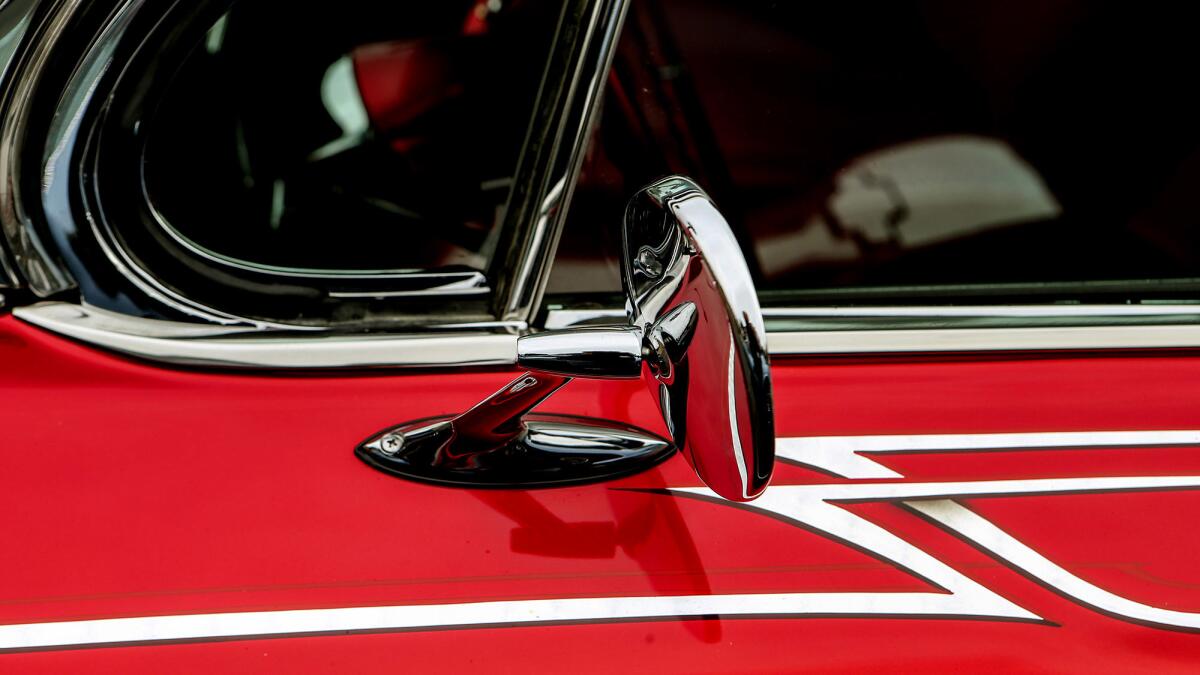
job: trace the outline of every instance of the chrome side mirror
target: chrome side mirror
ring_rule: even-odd
[[[687,178],[669,177],[642,189],[630,202],[625,216],[623,270],[630,326],[613,328],[580,328],[529,335],[517,340],[518,365],[530,370],[463,414],[409,423],[378,433],[357,448],[358,456],[376,468],[413,479],[450,485],[504,487],[558,486],[624,476],[650,467],[680,447],[702,480],[717,494],[734,501],[748,501],[760,495],[770,480],[775,452],[770,378],[763,321],[750,273],[728,225],[704,192]],[[572,378],[644,378],[654,393],[673,442],[621,423],[528,412]]]

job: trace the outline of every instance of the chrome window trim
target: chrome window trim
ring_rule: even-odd
[[[307,369],[401,367],[501,366],[516,363],[516,336],[510,325],[439,326],[424,333],[390,334],[339,334],[323,329],[272,330],[245,326],[225,326],[139,318],[70,303],[45,302],[14,309],[13,316],[42,329],[122,354],[171,365],[264,369]]]
[[[506,269],[507,275],[493,274],[496,282],[494,313],[499,320],[529,323],[541,304],[555,252],[594,123],[630,0],[573,0],[564,5],[564,16],[539,98],[544,108],[535,114],[526,143],[527,153],[516,173],[514,193],[493,263]]]
[[[763,308],[767,324],[769,353],[773,356],[943,353],[1200,348],[1200,304],[1144,304],[1140,305],[1019,305],[1001,306],[840,308],[836,307]],[[560,329],[573,326],[621,323],[626,319],[624,309],[550,309],[543,324],[546,329]]]
[[[30,12],[32,20],[16,50],[0,84],[0,188],[0,233],[7,242],[12,261],[22,274],[30,290],[40,297],[46,297],[75,287],[75,283],[62,261],[50,252],[33,226],[22,199],[19,186],[27,124],[30,117],[34,91],[50,56],[72,18],[84,3],[80,0],[59,0],[42,5],[27,3],[6,9]]]
[[[472,293],[490,293],[486,278],[482,272],[473,270],[464,272],[452,271],[442,271],[436,268],[352,269],[343,270],[293,267],[256,263],[214,251],[190,239],[173,226],[161,212],[147,189],[148,184],[144,177],[141,179],[142,195],[149,212],[161,230],[179,245],[197,257],[215,265],[256,273],[311,279],[386,281],[393,280],[404,280],[428,285],[423,290],[388,290],[383,292],[391,296],[422,295],[445,293],[457,293],[465,287]],[[366,291],[343,295],[350,297],[377,295]],[[144,163],[141,168],[144,173],[147,167]]]
[[[16,61],[17,50],[31,22],[34,4],[33,0],[15,0],[14,2],[0,3],[0,42],[0,92],[6,87],[10,68]],[[15,263],[8,251],[8,246],[0,229],[0,288],[12,288],[20,285],[20,280]],[[0,175],[0,183],[5,182],[5,178]]]
[[[66,161],[73,154],[65,149],[79,140],[84,122],[84,113],[96,95],[95,82],[111,65],[111,55],[116,43],[133,14],[144,5],[144,0],[125,0],[108,19],[78,63],[78,68],[63,85],[62,97],[56,106],[58,128],[53,123],[46,136],[48,148],[41,165],[41,187],[43,195],[55,189],[58,183],[72,180],[71,171],[61,171],[54,163]],[[168,287],[135,261],[118,242],[107,221],[88,216],[86,224],[104,256],[117,272],[148,297],[178,312],[217,324],[233,325],[278,326],[272,323],[233,315],[194,301]],[[65,23],[71,18],[61,13],[56,15]],[[27,225],[24,230],[32,233],[33,228]]]
[[[969,317],[989,316],[995,317],[1144,316],[1165,315],[1190,315],[1200,317],[1200,304],[1183,304],[1055,305],[1038,305],[965,306],[927,307],[886,306],[876,307],[829,307],[773,308],[767,310],[775,317],[817,317],[840,316],[863,317]]]
[[[770,333],[822,331],[891,330],[922,328],[930,329],[1072,327],[1103,325],[1174,325],[1200,322],[1200,304],[1175,303],[1171,304],[1105,305],[1050,305],[950,306],[917,306],[762,308]],[[547,312],[543,325],[544,329],[553,330],[583,325],[599,325],[623,322],[625,315],[624,309],[606,308],[577,309],[566,307],[555,307]]]
[[[436,326],[426,333],[341,334],[324,329],[278,329],[179,322],[134,317],[64,302],[45,302],[13,309],[12,314],[22,321],[63,336],[126,355],[170,365],[255,369],[432,368],[515,365],[517,337],[524,327],[521,322],[491,322]],[[1165,313],[1187,317],[1189,323],[1036,327],[794,331],[767,332],[769,352],[773,357],[839,355],[924,354],[1200,348],[1200,318],[1184,313],[1195,306],[1170,306]],[[624,322],[624,312],[603,309],[589,318],[610,323]],[[568,315],[579,325],[583,310]],[[913,308],[909,311],[940,311],[944,308]],[[1035,308],[1007,308],[1014,313]]]

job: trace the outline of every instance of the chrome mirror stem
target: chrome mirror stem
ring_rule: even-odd
[[[448,422],[454,432],[457,446],[454,450],[455,460],[475,453],[486,452],[502,446],[520,435],[525,429],[524,418],[527,413],[571,380],[572,378],[553,374],[528,372],[519,376],[498,391]],[[451,459],[447,455],[438,459]]]
[[[642,372],[643,334],[640,329],[631,326],[618,328],[598,327],[552,331],[524,336],[519,339],[517,345],[517,363],[522,367],[539,372],[590,378],[639,378]]]

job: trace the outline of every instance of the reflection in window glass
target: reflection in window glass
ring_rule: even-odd
[[[149,129],[145,159],[146,191],[169,232],[205,252],[255,266],[354,271],[457,267],[484,269],[494,244],[560,8],[548,0],[456,0],[401,3],[351,0],[300,9],[290,3],[241,0],[214,24],[178,72]]]
[[[1111,280],[1184,280],[1200,277],[1200,101],[1189,90],[1200,55],[1182,4],[1140,8],[1065,0],[1041,3],[902,1],[870,6],[752,0],[663,0],[635,5],[625,30],[602,119],[570,217],[551,292],[619,289],[615,258],[619,242],[604,240],[606,260],[585,242],[599,231],[616,228],[623,203],[638,187],[665,172],[695,175],[738,231],[762,289],[807,292],[862,290],[947,288],[946,297],[980,290],[1070,282],[1090,283]]]

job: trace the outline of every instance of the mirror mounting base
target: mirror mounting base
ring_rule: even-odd
[[[577,416],[531,413],[527,412],[572,379],[555,374],[530,372],[520,376],[488,398],[460,415],[422,419],[392,427],[372,436],[356,448],[356,455],[373,468],[404,478],[446,486],[477,488],[534,488],[557,487],[614,479],[643,471],[668,458],[676,449],[670,441],[623,423]]]

